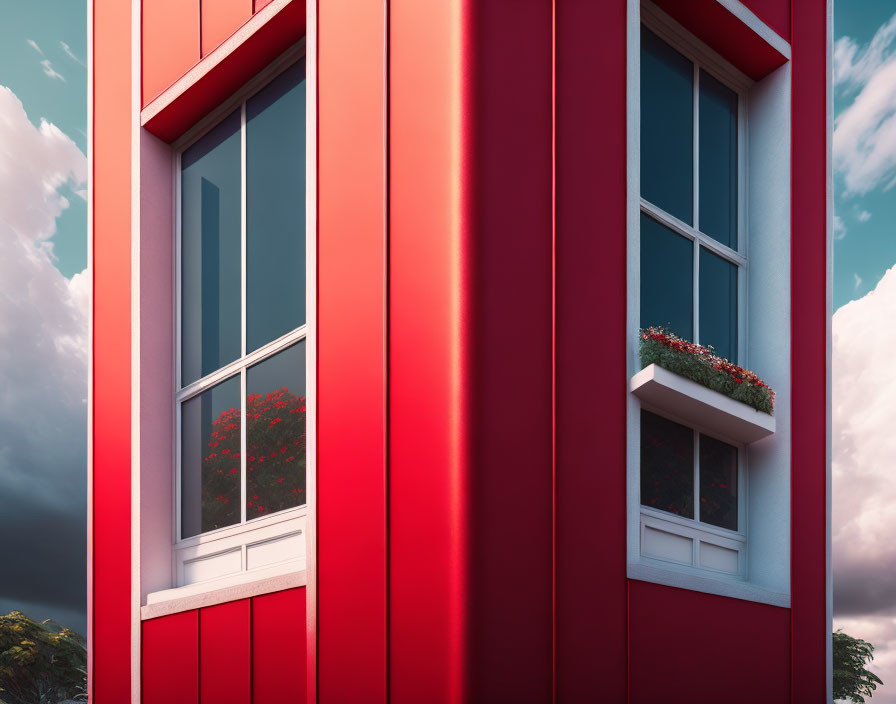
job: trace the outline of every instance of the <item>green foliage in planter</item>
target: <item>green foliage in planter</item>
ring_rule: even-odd
[[[871,697],[878,684],[883,684],[880,678],[865,668],[866,663],[873,659],[874,645],[838,631],[832,634],[833,648],[833,699],[860,703],[865,702],[865,696]]]
[[[715,355],[710,347],[703,347],[682,339],[658,327],[652,327],[640,331],[640,356],[642,368],[654,364],[750,406],[755,409],[772,415],[774,407],[774,392],[753,373]]]
[[[53,704],[66,699],[85,700],[87,653],[84,639],[75,632],[48,621],[37,623],[17,610],[5,616],[0,616],[0,700],[12,704]]]

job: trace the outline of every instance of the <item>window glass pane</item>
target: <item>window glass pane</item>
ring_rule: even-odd
[[[640,140],[641,162],[641,196],[650,202],[689,224],[693,223],[693,64],[647,29],[641,26],[641,121]]]
[[[238,110],[183,153],[181,159],[182,230],[181,234],[182,348],[182,385],[186,385],[238,358],[241,353],[241,271],[240,116]]]
[[[641,262],[640,293],[641,299],[640,326],[661,325],[678,335],[693,341],[693,243],[650,217],[641,213],[640,250]]]
[[[305,504],[306,428],[305,342],[301,341],[248,369],[247,378],[247,518],[251,519],[296,506]]]
[[[719,355],[735,363],[737,359],[737,266],[702,247],[700,251],[700,285],[699,294],[700,316],[700,344],[711,345]]]
[[[646,411],[641,410],[641,505],[673,513],[686,518],[694,518],[694,441],[691,429]]]
[[[303,60],[288,69],[248,102],[246,108],[247,230],[247,353],[252,351],[305,323],[305,68]]]
[[[737,94],[704,71],[700,71],[699,88],[699,229],[733,249],[737,250],[737,191],[738,187],[737,150]]]
[[[705,435],[700,435],[700,521],[731,530],[738,530],[737,474],[737,448]]]
[[[181,407],[182,418],[181,459],[181,504],[182,508],[181,537],[185,538],[240,522],[240,379],[238,374],[184,402]]]

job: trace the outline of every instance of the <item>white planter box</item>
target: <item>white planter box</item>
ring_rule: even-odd
[[[747,444],[774,434],[776,426],[774,417],[658,366],[652,364],[633,376],[630,382],[630,390],[646,404],[681,419],[684,423],[694,425],[741,443]]]

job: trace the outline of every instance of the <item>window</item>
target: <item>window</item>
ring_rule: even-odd
[[[740,184],[740,96],[706,69],[678,52],[642,25],[641,46],[641,326],[662,325],[686,339],[713,347],[722,356],[736,363],[743,357],[740,327],[743,283],[747,264],[741,227]]]
[[[741,192],[743,179],[741,95],[720,78],[725,68],[698,58],[697,52],[682,53],[642,24],[640,64],[640,328],[658,324],[685,338],[711,347],[734,363],[743,363],[745,346],[743,320],[747,264]],[[746,570],[743,448],[642,406],[640,412],[640,553],[642,560],[736,578],[744,577]]]
[[[303,559],[306,452],[306,404],[305,64],[300,58],[179,153],[178,282],[177,424],[176,545],[177,586]]]

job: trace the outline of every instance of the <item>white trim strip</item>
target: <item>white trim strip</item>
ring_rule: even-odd
[[[716,1],[780,54],[788,60],[791,60],[791,48],[790,44],[766,24],[739,0],[718,0]]]
[[[147,596],[147,604],[140,608],[141,619],[146,620],[223,603],[257,596],[268,593],[306,586],[306,571],[300,570],[261,578],[250,572],[244,573],[240,580],[229,579],[212,581],[194,585],[152,593]]]

